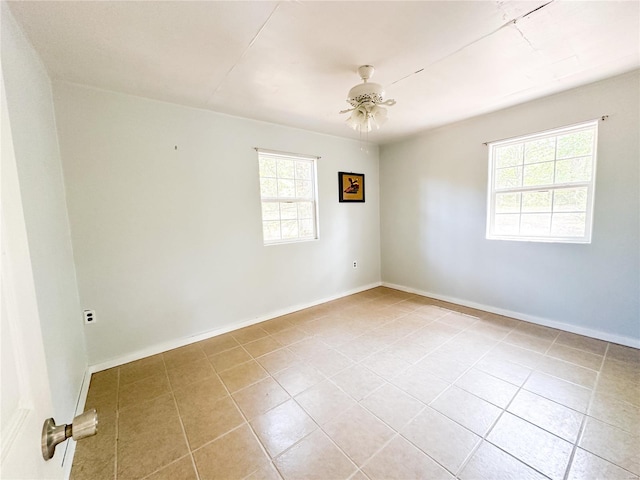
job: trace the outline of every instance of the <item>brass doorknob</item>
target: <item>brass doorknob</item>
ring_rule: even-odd
[[[92,409],[85,412],[75,417],[72,423],[68,425],[67,424],[56,426],[54,418],[50,418],[44,421],[41,442],[43,459],[48,460],[54,456],[56,446],[71,437],[76,441],[97,434],[98,417],[96,410]]]

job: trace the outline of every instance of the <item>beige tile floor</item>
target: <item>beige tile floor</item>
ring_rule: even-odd
[[[100,420],[98,435],[78,443],[71,476],[73,480],[128,479],[391,479],[637,479],[640,472],[640,351],[609,343],[381,287],[92,375],[86,408],[97,408]]]

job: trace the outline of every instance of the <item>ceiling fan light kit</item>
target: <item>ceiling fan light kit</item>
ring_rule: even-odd
[[[348,112],[352,113],[346,121],[349,126],[355,130],[362,132],[370,132],[373,124],[378,128],[387,121],[387,109],[382,106],[392,106],[396,103],[394,99],[384,100],[384,92],[383,87],[379,84],[367,81],[373,76],[374,71],[374,67],[370,65],[363,65],[358,68],[358,72],[363,82],[350,89],[347,100],[352,108],[344,110],[339,113],[343,114]]]

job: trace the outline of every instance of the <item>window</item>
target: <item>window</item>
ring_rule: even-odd
[[[317,228],[316,163],[317,157],[309,157],[268,151],[257,149],[258,153],[262,212],[263,235],[264,245],[318,239]]]
[[[489,144],[489,178],[488,201],[487,239],[493,239],[580,243],[590,243],[596,166],[597,120],[586,123]]]

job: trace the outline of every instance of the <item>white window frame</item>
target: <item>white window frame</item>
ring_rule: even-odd
[[[320,157],[256,148],[258,155],[258,175],[260,183],[261,213],[261,217],[263,237],[263,242],[265,246],[287,244],[312,241],[317,240],[319,237],[317,171],[317,161]],[[262,183],[263,177],[260,171],[260,161],[262,158],[279,159],[284,159],[302,162],[307,162],[311,165],[311,169],[313,178],[311,179],[312,191],[311,196],[307,197],[293,196],[295,197],[285,197],[279,196],[271,197],[263,196],[262,187]],[[313,203],[312,209],[313,219],[313,231],[312,235],[284,239],[270,240],[265,239],[264,223],[267,221],[277,221],[275,220],[265,220],[262,206],[266,203],[273,203],[277,204],[286,203],[298,203],[301,202],[309,202]],[[275,177],[268,177],[278,179],[277,173]],[[282,223],[283,219],[277,220]]]
[[[486,238],[492,240],[505,240],[539,242],[569,243],[590,244],[592,239],[593,212],[597,158],[598,126],[598,119],[586,122],[549,130],[537,133],[488,143],[489,151],[489,161],[487,217],[487,223]],[[591,129],[594,131],[591,177],[590,181],[579,181],[563,183],[553,183],[542,185],[513,187],[496,189],[496,150],[500,147],[521,144],[535,140],[557,137],[567,134]],[[504,193],[515,193],[552,191],[552,195],[558,190],[577,187],[586,187],[587,194],[585,216],[585,230],[583,236],[560,236],[551,234],[545,235],[509,234],[500,234],[495,231],[496,207],[496,195]],[[557,144],[554,159],[554,181],[555,179],[555,167],[560,159],[557,158]],[[521,200],[519,214],[519,222],[522,222],[522,202]],[[559,213],[552,210],[551,215]]]

